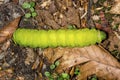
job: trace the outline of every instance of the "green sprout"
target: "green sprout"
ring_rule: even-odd
[[[57,80],[55,79],[60,80],[69,80],[70,77],[68,73],[62,73],[60,74],[52,72],[53,73],[51,73],[47,71],[43,74],[50,80]],[[55,63],[50,65],[50,69],[53,70],[57,67],[55,66],[58,66],[60,63],[61,62],[57,61]]]
[[[33,1],[29,3],[31,7],[35,7],[35,1],[34,3]]]
[[[31,1],[33,2],[24,2],[22,5],[23,9],[27,9],[27,13],[25,14],[25,18],[36,17],[37,15],[36,11],[35,13],[35,7],[34,9],[35,5],[35,2]]]
[[[97,80],[97,78],[93,78],[90,80]]]
[[[22,5],[23,8],[26,9],[31,7],[31,6],[28,2],[24,2]]]
[[[47,77],[50,77],[51,76],[50,72],[47,71],[43,74]]]
[[[31,13],[26,13],[25,16],[25,18],[30,18],[31,17]]]
[[[57,66],[61,63],[58,61],[57,60],[54,64],[56,65],[54,66]]]
[[[62,74],[55,73],[51,73],[47,71],[43,74],[50,80],[69,80],[70,78],[69,74],[67,73],[60,73]],[[60,65],[59,64],[59,61],[54,62],[56,63],[50,65],[50,69],[53,70],[57,67],[56,66]]]
[[[51,71],[52,70],[55,69],[55,65],[53,64],[51,65],[50,66]]]
[[[60,76],[56,79],[59,80],[64,80],[62,76]]]
[[[68,25],[68,29],[76,29],[75,25]]]
[[[95,75],[89,80],[97,80],[97,76]]]
[[[37,13],[36,12],[32,12],[32,17],[36,17],[37,15]]]
[[[76,68],[74,73],[75,75],[79,75],[80,73],[79,69],[77,68]]]
[[[69,74],[65,73],[63,73],[61,74],[62,78],[67,79],[71,78],[70,77]]]
[[[54,79],[51,73],[47,71],[43,74],[48,78],[50,79],[48,80],[54,80]]]
[[[94,74],[90,76],[89,75],[88,80],[98,80],[98,77]]]
[[[30,11],[33,12],[36,10],[32,7],[31,9],[30,7]]]
[[[59,61],[56,61],[54,64],[50,65],[50,69],[52,70],[56,68],[60,63]]]

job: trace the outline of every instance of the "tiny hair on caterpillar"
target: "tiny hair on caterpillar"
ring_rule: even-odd
[[[92,45],[97,43],[101,43],[106,37],[106,33],[102,31],[95,29],[87,29],[89,28],[81,29],[68,29],[62,30],[64,29],[54,30],[44,30],[28,29],[21,28],[19,29],[18,29],[14,32],[13,37],[13,41],[17,44],[24,47],[30,47],[34,48],[41,47],[39,48],[55,47],[82,47]]]

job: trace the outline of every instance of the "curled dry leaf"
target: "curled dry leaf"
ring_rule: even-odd
[[[19,17],[15,19],[7,25],[3,27],[0,31],[0,43],[1,43],[10,38],[11,38],[11,37],[13,33],[16,29],[18,26],[18,22],[19,24],[20,17]]]
[[[56,69],[57,72],[60,73],[73,66],[81,64],[80,71],[81,69],[81,76],[78,76],[78,80],[80,79],[81,80],[86,80],[88,76],[93,75],[91,74],[95,74],[99,77],[105,77],[107,80],[116,79],[120,80],[119,73],[120,75],[120,65],[118,61],[117,63],[117,60],[108,52],[101,47],[94,45],[91,46],[82,48],[62,48],[50,49],[50,48],[45,50],[44,52],[44,56],[46,56],[49,60],[52,64],[53,63],[57,60],[61,61],[60,62],[60,64]],[[112,74],[112,78],[111,76]]]
[[[104,31],[108,33],[111,33],[112,31],[112,30],[109,25],[108,20],[107,20],[104,12],[102,10],[99,15],[100,17],[100,21],[102,22],[98,23],[95,23],[97,29],[103,30]]]

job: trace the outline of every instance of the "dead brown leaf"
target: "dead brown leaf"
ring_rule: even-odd
[[[106,18],[105,14],[102,10],[99,15],[100,17],[100,21],[102,22],[98,23],[95,23],[97,29],[103,30],[104,31],[108,33],[112,33],[112,29],[111,29],[107,19]]]
[[[45,50],[44,52],[44,56],[46,56],[51,63],[53,63],[57,60],[61,61],[60,62],[60,64],[56,69],[57,72],[60,73],[65,70],[76,65],[81,65],[80,69],[81,71],[81,75],[77,77],[78,79],[82,80],[86,80],[88,76],[93,75],[91,74],[95,74],[99,77],[100,77],[104,78],[108,80],[115,79],[120,80],[119,73],[120,75],[120,63],[108,52],[101,47],[100,46],[92,45],[92,46],[81,48],[60,48],[52,49],[50,48]]]
[[[18,25],[20,18],[21,17],[19,17],[15,19],[7,25],[3,27],[0,31],[0,43],[1,43],[8,39],[12,36],[13,32],[15,31],[18,26]]]
[[[95,74],[96,74],[99,79],[100,77],[100,80],[120,80],[119,73],[120,75],[120,68],[114,66],[108,65],[94,61],[91,61],[85,64],[80,67],[81,73],[82,74],[77,77],[77,80],[86,80],[88,76]]]
[[[110,11],[110,13],[115,14],[120,14],[120,0],[115,0],[116,3],[114,4]]]

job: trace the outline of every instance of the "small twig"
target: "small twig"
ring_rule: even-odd
[[[89,21],[91,17],[91,15],[92,3],[94,1],[90,0],[88,1],[87,12],[88,12],[87,15],[87,20]]]
[[[73,2],[73,6],[76,7],[78,6],[74,3],[76,2]]]
[[[87,26],[90,27],[91,17],[91,12],[93,1],[92,0],[88,0],[87,11]]]
[[[87,11],[81,16],[81,20],[82,19],[87,15]]]

